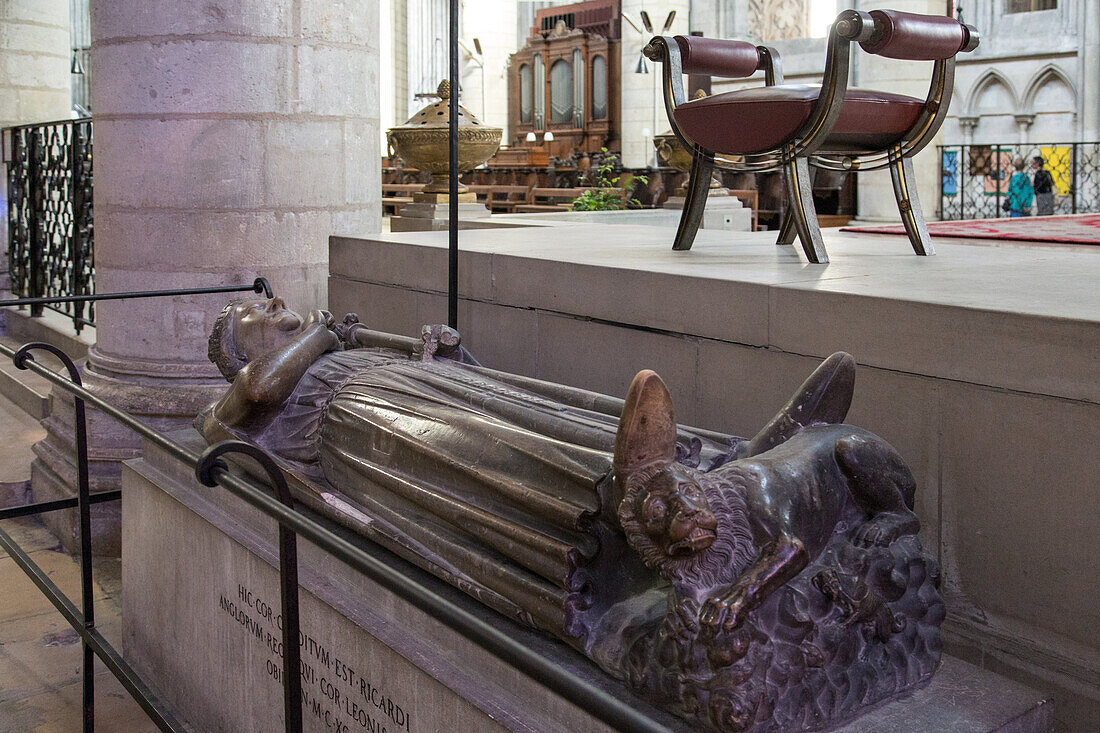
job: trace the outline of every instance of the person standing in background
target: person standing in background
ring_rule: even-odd
[[[1037,216],[1048,216],[1054,214],[1054,204],[1053,181],[1052,175],[1045,168],[1045,160],[1040,156],[1034,156],[1031,161],[1031,166],[1034,171],[1033,188],[1037,212]]]
[[[1006,203],[1011,217],[1029,216],[1033,198],[1033,187],[1029,176],[1025,171],[1026,164],[1022,157],[1016,157],[1013,163],[1016,172],[1010,181]]]

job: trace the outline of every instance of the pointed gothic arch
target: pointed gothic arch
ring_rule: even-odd
[[[1005,76],[995,69],[991,69],[981,76],[972,89],[966,107],[966,114],[976,116],[980,113],[978,106],[982,96],[991,88],[999,84],[1003,86],[1012,101],[1013,109],[1005,110],[1005,114],[1013,114],[1020,111],[1020,98],[1014,86]]]
[[[1064,84],[1070,95],[1070,112],[1076,114],[1078,105],[1078,91],[1076,86],[1065,72],[1054,64],[1047,64],[1035,74],[1025,90],[1022,102],[1022,112],[1029,114],[1035,114],[1034,104],[1038,94],[1044,86],[1053,81]]]

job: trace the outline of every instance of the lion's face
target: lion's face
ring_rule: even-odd
[[[686,593],[693,594],[731,583],[752,558],[753,550],[743,498],[734,482],[674,463],[650,466],[627,478],[618,512],[621,525],[629,543],[648,566],[656,570]]]
[[[708,548],[716,538],[717,521],[699,483],[684,470],[677,469],[674,465],[648,482],[644,491],[639,491],[634,499],[635,517],[640,520],[643,530],[661,552],[670,558],[679,558],[691,556]]]

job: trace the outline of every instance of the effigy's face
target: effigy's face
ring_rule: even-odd
[[[267,300],[256,300],[243,303],[234,308],[232,333],[236,349],[250,360],[288,343],[297,333],[303,324],[303,319],[299,314],[287,308],[282,298],[274,297]]]
[[[701,486],[693,477],[675,467],[662,472],[649,481],[645,491],[639,493],[635,500],[635,515],[649,539],[669,558],[682,558],[694,555],[710,547],[717,535],[717,521]]]

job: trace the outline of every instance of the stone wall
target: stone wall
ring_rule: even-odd
[[[0,128],[24,123],[68,118],[70,106],[70,67],[69,12],[67,0],[4,0],[0,5]],[[7,185],[3,182],[0,186],[0,292],[8,287],[7,242]],[[7,180],[6,166],[0,162],[0,183]]]
[[[36,121],[46,121],[67,117],[70,106],[70,81],[69,16],[67,0],[5,0],[0,5],[0,127]]]

